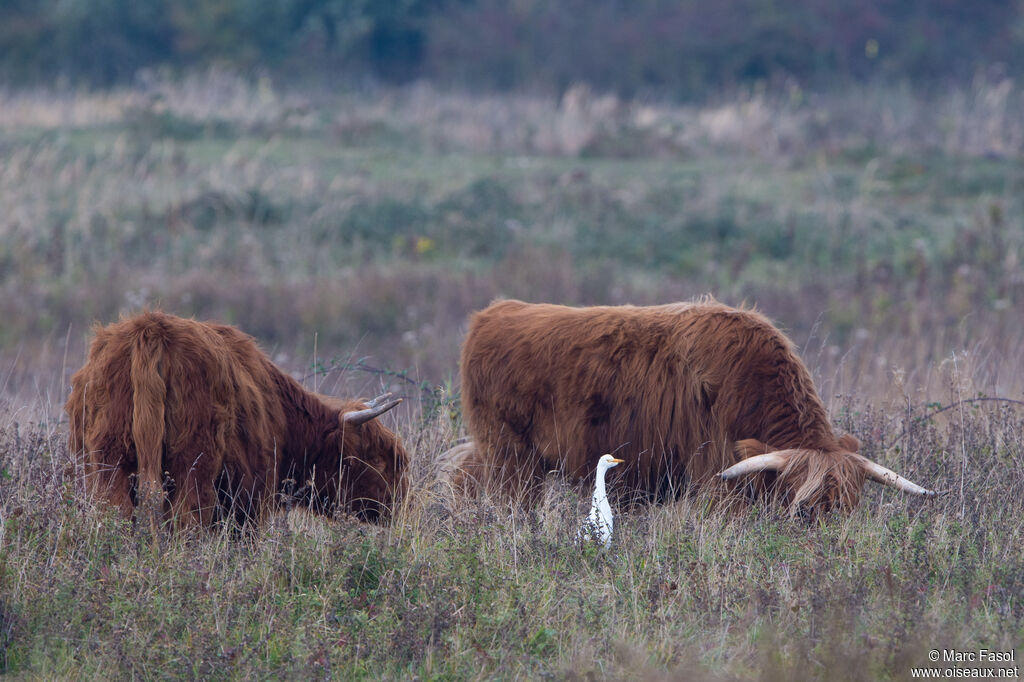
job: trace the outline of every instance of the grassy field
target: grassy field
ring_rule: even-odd
[[[926,99],[898,90],[867,90],[818,98],[801,92],[736,94],[698,108],[616,100],[576,86],[561,99],[440,93],[422,86],[387,91],[294,93],[213,71],[175,82],[153,79],[113,92],[0,91],[0,651],[0,672],[31,678],[353,678],[906,679],[932,649],[1007,650],[1024,645],[1024,406],[992,397],[1024,400],[1024,122],[1018,117],[1024,98],[1011,84],[980,82]],[[734,515],[699,497],[622,514],[611,552],[579,551],[572,540],[588,494],[551,480],[541,507],[522,511],[489,499],[454,499],[435,461],[460,435],[456,365],[466,314],[499,296],[577,304],[667,302],[706,293],[729,303],[755,304],[793,335],[838,426],[860,437],[867,455],[949,495],[927,503],[872,489],[855,513],[803,525],[758,506]],[[386,387],[410,398],[402,414],[386,417],[413,451],[413,494],[389,526],[370,526],[290,510],[257,534],[239,537],[228,529],[188,537],[152,536],[92,506],[66,472],[66,430],[61,411],[70,374],[83,362],[90,324],[149,306],[237,323],[311,387],[336,395],[371,395]]]

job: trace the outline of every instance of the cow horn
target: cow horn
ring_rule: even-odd
[[[767,471],[778,471],[786,465],[786,458],[782,450],[748,457],[724,470],[719,475],[722,480],[730,480],[743,475]]]
[[[891,470],[864,457],[864,465],[868,478],[880,484],[887,485],[907,493],[925,497],[934,497],[946,494],[924,488],[903,477]]]
[[[386,399],[391,397],[392,393],[390,392],[386,392],[370,400],[366,403],[369,408],[374,408],[382,401]]]
[[[400,397],[399,399],[390,400],[380,405],[361,410],[348,412],[344,414],[344,423],[352,425],[359,425],[367,422],[377,417],[393,408],[403,401]]]

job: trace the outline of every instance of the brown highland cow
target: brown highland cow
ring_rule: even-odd
[[[658,499],[689,488],[722,486],[720,479],[733,481],[747,491],[770,495],[794,513],[814,514],[834,508],[849,510],[857,505],[866,478],[917,495],[936,495],[860,455],[856,437],[835,434],[809,373],[789,339],[760,314],[707,301],[647,307],[571,307],[504,300],[473,315],[461,356],[462,402],[471,442],[452,451],[459,484],[474,479],[508,489],[527,490],[552,469],[560,469],[574,480],[591,474],[600,455],[612,452],[626,461],[614,471],[616,489],[634,489]]]
[[[70,421],[70,446],[90,491],[130,516],[139,502],[149,498],[180,526],[208,525],[228,513],[243,521],[259,521],[288,480],[298,496],[323,513],[343,507],[370,521],[391,510],[405,490],[406,453],[396,436],[374,418],[401,402],[382,396],[368,404],[355,400],[340,400],[311,393],[272,363],[249,336],[230,326],[194,321],[159,312],[150,312],[97,329],[87,363],[72,377],[72,391],[65,407]]]

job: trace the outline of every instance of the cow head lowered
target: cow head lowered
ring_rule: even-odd
[[[859,454],[859,441],[851,435],[846,434],[838,438],[835,449],[823,450],[796,448],[776,450],[755,439],[737,441],[736,453],[742,460],[721,472],[721,479],[727,481],[747,481],[750,488],[761,488],[795,515],[810,516],[835,509],[849,511],[858,505],[863,484],[867,480],[892,487],[905,493],[925,497],[934,497],[940,493],[924,488]]]
[[[856,507],[865,480],[884,482],[910,493],[928,496],[932,493],[859,455],[856,438],[836,435],[809,373],[787,337],[760,314],[707,301],[647,307],[626,306],[578,308],[507,300],[496,302],[473,316],[461,356],[462,403],[472,446],[458,450],[464,464],[454,463],[456,482],[474,477],[504,489],[540,482],[547,471],[557,469],[578,480],[592,472],[592,458],[609,451],[628,462],[614,471],[616,489],[631,489],[656,497],[684,490],[715,489],[723,478],[732,487],[770,496],[792,511],[808,514]]]
[[[396,436],[376,419],[380,415],[397,406],[402,399],[391,399],[391,393],[386,393],[365,403],[359,401],[323,398],[326,404],[337,411],[339,428],[335,435],[336,444],[327,450],[328,455],[319,470],[314,466],[307,473],[311,501],[323,511],[331,511],[336,501],[342,500],[355,515],[366,520],[375,521],[391,512],[396,502],[403,498],[408,486],[404,473],[408,461],[404,451],[396,457]]]

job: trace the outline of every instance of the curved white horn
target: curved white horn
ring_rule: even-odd
[[[390,392],[386,392],[366,402],[368,408],[374,408],[382,401],[391,397],[392,393]]]
[[[348,412],[344,416],[344,420],[345,424],[358,425],[368,422],[393,408],[403,401],[400,397],[399,399],[391,400],[380,405],[361,410]]]
[[[722,480],[729,480],[743,475],[767,471],[779,471],[786,465],[786,458],[782,450],[748,457],[724,470],[719,475]]]
[[[878,483],[890,486],[907,493],[925,497],[934,497],[946,494],[924,488],[903,477],[891,470],[866,458],[863,458],[868,478]]]

